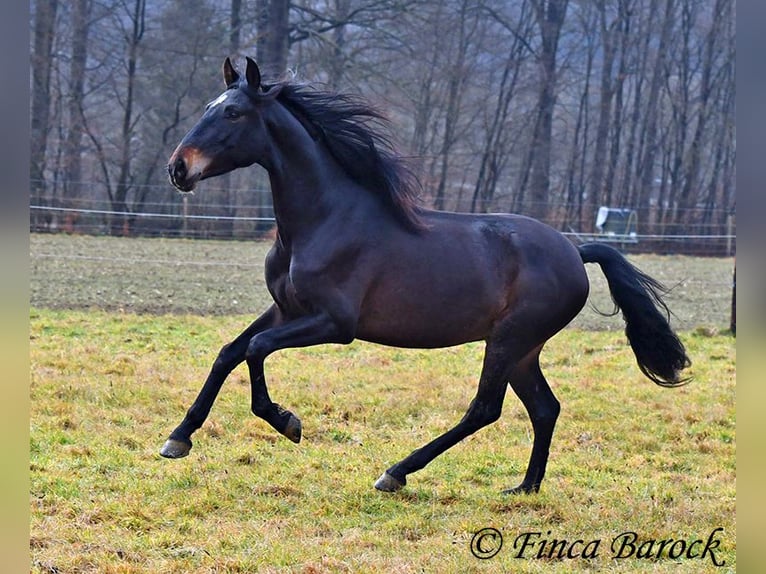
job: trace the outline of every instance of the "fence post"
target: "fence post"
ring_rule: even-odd
[[[182,195],[182,212],[183,216],[182,223],[182,236],[186,238],[188,233],[187,224],[188,226],[188,199],[187,195]]]
[[[733,228],[733,215],[730,213],[727,217],[727,246],[726,255],[732,255],[732,242],[733,244],[732,238],[733,232],[732,234]]]
[[[732,335],[736,336],[736,261],[735,264],[733,275],[732,295],[731,304],[730,328]]]

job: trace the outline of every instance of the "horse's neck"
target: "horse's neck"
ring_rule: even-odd
[[[285,236],[294,237],[311,233],[345,203],[352,201],[357,194],[343,194],[342,190],[353,184],[328,151],[320,142],[313,139],[298,121],[287,110],[281,109],[286,116],[273,124],[278,133],[272,133],[272,156],[264,166],[269,173],[275,215],[278,227]]]

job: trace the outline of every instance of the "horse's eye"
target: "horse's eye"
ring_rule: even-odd
[[[224,111],[224,117],[227,119],[234,120],[239,118],[243,115],[238,109],[231,107],[227,107]]]

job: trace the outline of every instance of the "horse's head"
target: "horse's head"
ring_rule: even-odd
[[[223,174],[238,168],[248,166],[259,160],[268,144],[262,115],[263,107],[274,100],[279,91],[279,86],[264,87],[261,83],[261,75],[256,62],[248,57],[244,78],[235,69],[228,57],[222,66],[226,89],[221,95],[207,105],[204,113],[195,126],[187,133],[171,156],[167,167],[172,184],[181,191],[190,192],[200,180]]]

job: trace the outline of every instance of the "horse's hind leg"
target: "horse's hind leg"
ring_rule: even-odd
[[[471,434],[495,421],[500,417],[509,373],[513,364],[509,365],[508,348],[488,342],[478,390],[466,413],[459,423],[453,428],[421,448],[416,450],[404,459],[387,470],[375,483],[375,488],[382,491],[393,492],[406,485],[406,475],[421,469],[439,455]]]
[[[167,458],[180,458],[188,455],[192,446],[191,435],[202,426],[226,378],[234,368],[245,360],[248,346],[254,335],[281,322],[281,316],[277,306],[272,306],[246,329],[233,341],[222,348],[197,398],[189,409],[180,425],[172,432],[160,451],[161,455]]]
[[[545,473],[554,427],[560,411],[560,406],[543,375],[539,365],[539,351],[519,364],[510,377],[510,385],[525,406],[531,420],[534,433],[533,446],[527,470],[524,479],[520,485],[512,489],[504,490],[505,494],[529,493],[538,491]]]

